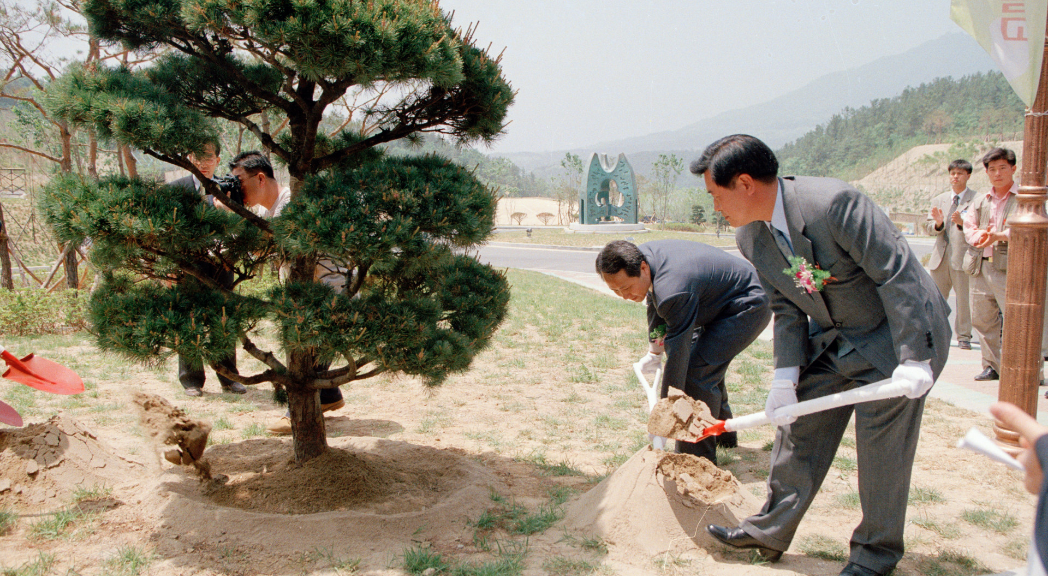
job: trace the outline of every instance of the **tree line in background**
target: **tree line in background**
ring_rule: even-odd
[[[941,78],[914,88],[907,88],[897,97],[876,100],[858,109],[847,108],[807,134],[776,151],[783,173],[833,177],[849,180],[861,178],[906,150],[918,145],[949,142],[1018,140],[1022,138],[1025,107],[1000,72],[977,73],[960,79]]]

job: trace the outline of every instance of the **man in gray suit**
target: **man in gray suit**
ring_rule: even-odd
[[[767,297],[752,266],[745,261],[709,245],[679,240],[652,241],[638,246],[622,240],[611,242],[599,253],[595,263],[596,269],[610,289],[624,299],[639,302],[647,300],[649,332],[649,352],[640,362],[646,369],[653,370],[660,366],[663,350],[667,359],[659,397],[666,397],[669,386],[679,389],[689,396],[706,404],[715,418],[726,419],[732,417],[724,379],[730,362],[759,336],[771,318]],[[715,464],[718,439],[712,437],[697,443],[676,442],[676,451],[706,458]],[[737,443],[732,437],[720,438],[722,445]]]
[[[772,452],[767,501],[761,511],[734,528],[711,525],[706,529],[721,542],[740,548],[757,548],[768,560],[777,560],[790,544],[801,519],[825,477],[850,418],[854,411],[860,501],[864,518],[852,534],[850,557],[840,576],[875,576],[890,573],[904,552],[903,532],[910,477],[926,394],[946,362],[951,336],[947,305],[932,280],[885,213],[870,200],[845,182],[829,178],[777,177],[778,163],[770,149],[753,136],[733,135],[712,143],[690,169],[703,177],[718,209],[736,229],[736,240],[741,253],[753,263],[771,301],[774,318],[775,373],[765,410],[779,427]],[[795,418],[778,412],[781,407],[888,378],[908,386],[906,397],[863,403]],[[825,283],[800,282],[786,271],[790,255],[833,276]]]
[[[951,189],[933,198],[925,226],[927,234],[935,238],[935,243],[928,265],[932,277],[944,298],[948,298],[951,289],[956,293],[956,311],[954,331],[960,349],[971,350],[972,324],[969,297],[969,276],[963,268],[963,257],[969,246],[964,239],[962,213],[975,197],[975,192],[966,186],[973,169],[971,162],[959,158],[948,165]]]

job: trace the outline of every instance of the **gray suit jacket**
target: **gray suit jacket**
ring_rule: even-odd
[[[935,237],[935,244],[927,268],[935,271],[942,263],[946,256],[949,266],[955,270],[962,270],[963,257],[968,245],[964,238],[962,227],[955,224],[946,217],[949,211],[953,198],[953,191],[948,191],[933,198],[930,203],[930,207],[937,207],[941,209],[944,215],[944,224],[942,229],[935,229],[935,220],[929,217],[924,224],[927,235]],[[961,194],[957,208],[958,213],[962,211],[975,199],[975,192],[967,187]]]
[[[707,365],[725,364],[746,348],[767,324],[771,316],[766,295],[752,266],[745,261],[710,245],[680,240],[650,241],[638,247],[651,271],[652,287],[647,299],[649,327],[653,332],[660,324],[666,327],[664,343],[667,357],[663,380],[663,390],[670,386],[683,390],[693,352]]]
[[[843,181],[828,178],[788,177],[779,179],[783,190],[783,202],[794,251],[806,261],[832,273],[836,280],[826,285],[822,291],[810,294],[795,285],[793,278],[783,272],[789,266],[764,222],[758,220],[737,229],[736,240],[742,254],[754,264],[771,302],[774,318],[774,351],[776,367],[802,366],[802,370],[839,338],[838,348],[847,353],[851,347],[887,378],[903,360],[929,361],[936,378],[947,361],[951,331],[948,321],[949,308],[931,278],[885,213],[865,196]]]

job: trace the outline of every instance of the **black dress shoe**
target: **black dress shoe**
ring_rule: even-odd
[[[965,341],[963,340],[958,342],[958,348],[962,350],[970,350],[972,349],[970,341]]]
[[[851,562],[849,562],[841,572],[839,576],[883,576],[883,574]]]
[[[981,373],[974,377],[974,380],[979,381],[984,381],[999,380],[999,374],[991,367],[986,367]]]
[[[238,394],[245,394],[247,391],[246,387],[242,384],[238,382],[231,382],[230,384],[221,386],[222,391],[227,393]]]
[[[738,448],[738,441],[737,432],[726,432],[717,436],[717,446],[725,448]]]
[[[741,528],[729,528],[711,524],[707,526],[707,530],[714,538],[723,543],[736,548],[747,549],[756,549],[762,558],[770,562],[777,562],[781,557],[784,552],[765,547],[762,543],[752,537]]]

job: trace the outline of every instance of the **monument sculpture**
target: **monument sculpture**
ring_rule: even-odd
[[[638,224],[638,205],[636,181],[633,169],[623,153],[619,154],[613,167],[608,155],[591,153],[588,163],[588,168],[583,188],[580,192],[579,205],[579,223],[584,225],[611,224]]]

